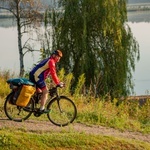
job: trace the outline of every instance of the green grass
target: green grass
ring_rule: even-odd
[[[88,124],[94,124],[101,125],[109,127],[112,127],[123,131],[125,130],[136,131],[146,133],[150,133],[150,106],[150,100],[147,100],[147,102],[144,106],[140,107],[139,108],[138,102],[135,102],[137,106],[133,105],[134,104],[129,104],[125,102],[121,104],[118,106],[115,105],[115,102],[113,103],[109,101],[100,101],[99,99],[97,100],[94,99],[94,100],[87,103],[84,101],[83,103],[82,99],[78,105],[77,104],[78,112],[78,117],[77,121],[80,122]]]
[[[0,150],[5,150],[9,149],[14,150],[23,150],[21,149],[28,150],[36,150],[34,149],[43,150],[52,150],[50,149],[64,150],[68,149],[73,150],[107,150],[111,149],[118,150],[128,150],[126,149],[135,150],[150,150],[150,143],[143,142],[134,140],[130,140],[121,138],[115,138],[110,136],[94,135],[87,134],[83,133],[71,132],[67,132],[63,131],[59,133],[55,132],[51,133],[42,133],[40,134],[28,132],[24,132],[17,130],[5,129],[1,129],[0,132]]]

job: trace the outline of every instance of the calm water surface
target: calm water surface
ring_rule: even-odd
[[[16,26],[12,26],[12,22],[10,20],[8,23],[8,19],[3,19],[2,22],[0,18],[0,69],[3,70],[10,70],[14,72],[19,73],[19,55],[17,41],[17,30]],[[26,53],[25,57],[24,58],[24,65],[26,70],[29,70],[33,65],[34,64],[39,60],[39,52],[35,52],[33,53]],[[33,45],[37,51],[38,50],[40,49],[40,44],[34,42]],[[23,44],[29,37],[29,35],[25,35],[23,39]]]
[[[134,36],[138,42],[140,46],[140,61],[136,62],[136,66],[135,71],[133,74],[133,77],[135,85],[135,94],[133,95],[141,95],[150,94],[150,41],[150,12],[132,12],[134,13],[129,13],[128,17],[129,19],[128,23],[131,29]],[[12,26],[12,23],[10,23],[10,20],[4,19],[0,21],[0,70],[7,70],[7,69],[15,72],[19,72],[19,58],[17,42],[17,32],[16,25]],[[31,69],[34,63],[36,63],[39,59],[39,54],[38,52],[34,52],[33,54],[29,53],[25,55],[25,59],[24,64],[27,71]],[[40,49],[40,47],[39,43],[36,43],[36,49]],[[29,36],[24,36],[24,42],[28,37]]]
[[[128,14],[129,21],[128,23],[131,29],[134,36],[138,42],[140,47],[140,60],[136,64],[135,72],[133,73],[133,77],[135,84],[135,95],[150,95],[150,11],[147,11],[143,12],[133,12]]]
[[[136,95],[143,94],[149,94],[150,88],[150,40],[150,23],[140,22],[142,23],[129,23],[130,27],[131,27],[132,31],[138,42],[140,47],[140,60],[136,64],[135,72],[133,74],[135,85],[135,89]]]

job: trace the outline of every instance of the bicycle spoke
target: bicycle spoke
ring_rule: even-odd
[[[52,104],[50,104],[48,109],[50,109],[51,110],[49,114],[48,113],[48,117],[52,123],[56,124],[54,125],[63,126],[67,125],[72,122],[73,122],[74,118],[75,120],[76,115],[77,111],[76,113],[76,108],[73,102],[69,99],[62,97],[60,98],[62,99],[60,99],[58,104],[57,99],[53,100],[54,101],[50,103]]]

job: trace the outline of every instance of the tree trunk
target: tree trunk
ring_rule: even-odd
[[[20,71],[19,75],[21,78],[24,74],[24,63],[23,59],[24,55],[23,56],[22,42],[21,38],[22,38],[21,32],[21,28],[20,28],[19,24],[17,24],[18,36],[18,45],[19,53],[20,67]]]
[[[20,71],[19,76],[22,77],[23,77],[24,73],[24,63],[23,59],[24,55],[23,55],[22,40],[21,28],[20,23],[20,14],[19,7],[19,3],[17,3],[17,9],[16,7],[17,12],[16,19],[17,19],[17,23],[18,37],[18,47],[19,53],[20,67]]]

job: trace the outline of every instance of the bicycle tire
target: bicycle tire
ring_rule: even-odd
[[[9,119],[17,122],[21,122],[28,119],[31,115],[32,113],[33,108],[34,110],[34,103],[32,99],[30,101],[28,105],[28,108],[31,109],[27,111],[27,109],[24,109],[27,107],[21,107],[11,103],[11,98],[13,98],[14,94],[14,92],[13,92],[9,94],[6,98],[4,105],[4,111],[6,115]]]
[[[61,96],[60,95],[59,100],[57,100],[57,98],[56,97],[49,102],[47,106],[47,109],[50,109],[50,111],[47,115],[47,116],[50,121],[51,122],[55,125],[60,126],[66,126],[74,121],[77,115],[77,109],[73,101],[65,96]],[[60,109],[59,109],[58,105],[58,101],[59,101],[59,103]],[[60,110],[61,109],[62,112],[60,112]]]

